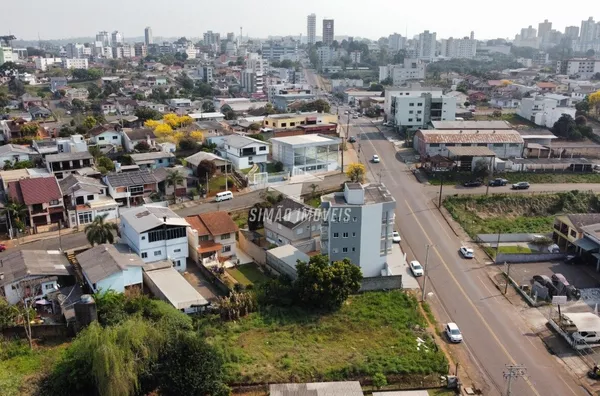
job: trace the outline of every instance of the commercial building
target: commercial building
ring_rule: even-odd
[[[124,37],[122,33],[118,31],[113,31],[111,35],[111,42],[112,46],[115,46],[124,44]]]
[[[568,106],[569,102],[569,97],[564,97],[560,95],[539,95],[531,98],[524,98],[521,100],[521,104],[517,112],[518,115],[540,126],[551,128],[554,124],[563,114],[567,114],[575,118],[576,114],[576,109]]]
[[[270,129],[293,129],[301,126],[308,125],[337,124],[339,118],[335,114],[312,112],[301,112],[299,113],[275,114],[266,116],[263,121],[263,127]]]
[[[267,87],[267,95],[268,101],[272,103],[275,95],[281,95],[302,93],[311,94],[311,89],[310,85],[304,84],[294,84],[286,83],[284,84],[277,84],[271,85]]]
[[[263,44],[262,49],[262,57],[269,61],[279,61],[284,59],[288,59],[295,60],[298,55],[298,51],[297,42],[286,43],[284,42],[278,42],[270,41],[269,43]]]
[[[62,65],[64,59],[60,58],[46,58],[38,57],[34,59],[36,69],[37,69],[41,71],[47,71],[48,67],[51,67],[57,65]]]
[[[240,82],[244,92],[251,94],[262,93],[264,88],[264,84],[263,75],[258,73],[252,69],[246,69],[241,72],[240,78]]]
[[[411,80],[420,80],[425,79],[426,69],[426,64],[419,59],[415,59],[405,58],[403,64],[382,66],[379,67],[379,83],[391,77],[394,86],[401,85],[406,81]]]
[[[391,96],[390,111],[390,118],[394,122],[397,127],[404,127],[410,130],[414,130],[428,127],[429,123],[433,121],[438,121],[455,120],[456,114],[456,98],[444,95],[438,92],[422,92],[416,91],[419,93],[410,93],[404,96],[398,95]]]
[[[332,91],[337,92],[342,92],[349,88],[362,88],[365,82],[361,79],[334,79],[329,81],[332,87]]]
[[[325,46],[331,46],[334,40],[334,20],[332,19],[323,19],[322,41]]]
[[[96,35],[96,42],[100,42],[102,46],[106,47],[110,47],[111,45],[111,38],[110,34],[106,31],[102,31],[97,34]]]
[[[4,47],[0,44],[0,65],[1,65],[7,62],[12,62],[14,61],[12,49],[11,47]]]
[[[354,264],[360,267],[364,277],[372,277],[381,276],[388,264],[388,256],[392,250],[392,233],[394,229],[396,201],[383,184],[362,185],[358,183],[345,183],[344,191],[321,196],[321,207],[323,211],[321,231],[321,253],[327,255],[330,261],[338,261],[347,258]]]
[[[308,15],[307,20],[307,42],[310,46],[316,43],[316,14],[312,14]]]
[[[275,138],[271,138],[273,160],[282,162],[285,169],[289,171],[293,175],[299,175],[307,173],[317,173],[337,170],[339,168],[338,159],[340,152],[339,146],[343,142],[339,138],[315,134]]]
[[[149,46],[154,43],[153,40],[152,30],[151,27],[146,27],[144,31],[144,36],[145,40],[144,42],[146,46]]]
[[[426,60],[431,61],[435,58],[436,54],[436,47],[437,43],[436,38],[436,32],[430,33],[427,29],[423,33],[419,34],[417,52],[417,57],[422,60]]]
[[[68,43],[65,48],[66,52],[66,57],[71,59],[76,58],[80,58],[84,57],[84,50],[85,46],[83,44],[73,43]]]

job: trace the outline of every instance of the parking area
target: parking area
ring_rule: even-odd
[[[571,284],[579,289],[600,288],[600,273],[595,279],[588,270],[594,271],[590,268],[585,268],[581,265],[573,265],[567,264],[562,261],[557,261],[553,262],[526,263],[520,264],[511,264],[510,269],[510,276],[520,285],[531,284],[531,280],[534,275],[545,275],[550,276],[556,273],[562,273]]]

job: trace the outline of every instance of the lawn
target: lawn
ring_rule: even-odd
[[[493,234],[498,232],[507,233],[552,233],[554,219],[556,215],[567,213],[600,213],[600,202],[595,194],[588,192],[571,191],[552,194],[525,195],[521,194],[496,194],[488,196],[479,196],[475,197],[459,196],[446,197],[444,204],[454,219],[459,222],[466,232],[473,238],[478,234]]]
[[[509,254],[520,253],[526,253],[528,254],[533,252],[530,248],[518,245],[512,245],[510,246],[500,246],[498,250],[499,253],[505,253]]]
[[[420,312],[416,298],[399,291],[373,292],[352,296],[337,313],[321,314],[294,309],[273,308],[254,313],[236,322],[223,323],[217,317],[207,318],[200,322],[199,330],[208,341],[220,350],[225,358],[228,383],[308,382],[348,380],[368,377],[380,372],[389,375],[398,375],[419,381],[429,374],[434,374],[426,379],[437,380],[438,376],[447,373],[448,363],[445,357],[425,331],[426,321]],[[426,346],[417,346],[417,337],[426,340]]]
[[[26,342],[16,341],[0,341],[0,395],[7,396],[29,394],[35,394],[34,388],[37,388],[37,381],[52,368],[54,363],[61,355],[68,344],[67,343],[56,346],[36,346],[32,352]]]
[[[238,228],[243,229],[247,227],[248,215],[248,211],[246,210],[244,211],[240,211],[233,213],[231,213],[231,217],[238,227]]]
[[[262,283],[268,280],[270,278],[259,270],[255,263],[252,263],[240,265],[234,268],[229,268],[226,270],[237,282],[242,284],[246,286],[251,284],[255,284]]]
[[[509,184],[516,183],[522,181],[527,181],[533,184],[552,184],[575,183],[600,183],[600,173],[573,173],[569,172],[557,173],[535,173],[511,172],[509,173],[500,173],[493,175],[495,177],[507,179]],[[443,174],[444,181],[444,185],[452,185],[461,184],[466,181],[475,179],[471,172],[452,172]],[[429,175],[429,183],[433,185],[440,185],[442,173],[438,173],[434,176]],[[511,188],[509,187],[494,187],[497,188]]]
[[[314,208],[319,208],[321,205],[321,200],[319,196],[318,197],[314,197],[309,199],[305,201],[305,204]]]
[[[220,175],[222,176],[216,176],[210,179],[209,184],[209,192],[213,194],[215,194],[218,192],[225,191],[226,189],[226,179],[224,175]],[[227,188],[231,190],[231,189],[234,185],[234,183],[232,178],[228,177],[228,183]]]

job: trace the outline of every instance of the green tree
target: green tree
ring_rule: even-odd
[[[90,84],[87,86],[88,94],[88,98],[89,100],[93,100],[97,98],[101,93],[102,92],[100,88],[95,84]]]
[[[29,137],[36,136],[38,132],[40,126],[36,123],[29,123],[21,126],[19,131],[22,137]]]
[[[379,390],[388,384],[386,376],[382,373],[376,373],[372,378],[372,384]]]
[[[9,305],[7,300],[4,297],[0,296],[0,330],[10,327],[14,326],[18,315],[18,311],[15,306]]]
[[[16,96],[21,96],[26,93],[23,82],[19,79],[13,76],[10,80],[8,84],[8,88],[11,93]]]
[[[159,389],[161,394],[166,396],[195,395],[228,396],[230,392],[224,381],[223,360],[219,354],[197,334],[192,332],[178,332],[169,342],[164,354],[161,358],[161,362],[158,376],[160,383]]]
[[[199,164],[197,168],[196,174],[201,182],[206,183],[208,176],[208,180],[213,177],[217,170],[216,164],[212,161],[208,160],[202,160]]]
[[[88,80],[90,79],[87,69],[73,69],[71,72],[73,79],[81,81]]]
[[[582,138],[582,136],[577,127],[575,120],[568,114],[563,114],[555,123],[551,129],[554,134],[565,139],[572,140],[578,140]]]
[[[385,90],[385,89],[382,84],[371,84],[369,88],[368,87],[368,91],[375,91],[380,92]]]
[[[302,111],[316,111],[324,113],[329,113],[330,111],[330,104],[326,101],[322,99],[318,99],[316,100],[311,102],[307,102],[302,105],[301,110]]]
[[[82,124],[83,126],[89,130],[90,130],[95,127],[98,123],[98,122],[95,117],[91,116],[87,116],[84,120]]]
[[[184,151],[196,149],[198,145],[198,142],[193,137],[189,136],[184,136],[184,137],[180,139],[178,144],[179,148],[179,150],[184,150]]]
[[[202,104],[202,108],[203,112],[215,112],[215,108],[213,103],[207,101]]]
[[[350,294],[357,293],[361,286],[362,276],[360,268],[347,259],[330,263],[327,255],[318,255],[310,257],[309,263],[300,261],[296,264],[297,276],[294,286],[298,294],[299,300],[305,305],[309,307],[331,310],[339,309]]]
[[[95,158],[97,158],[101,156],[102,154],[100,149],[98,146],[94,145],[95,146],[89,146],[88,148],[88,152]]]
[[[148,120],[159,120],[163,117],[161,113],[156,110],[146,107],[140,107],[135,110],[135,116],[138,117],[139,121],[143,123]]]
[[[87,225],[84,230],[88,241],[92,246],[107,243],[114,243],[114,236],[113,231],[118,230],[118,226],[114,223],[110,223],[105,221],[108,215],[104,214],[105,215],[98,216],[97,215],[93,222]]]
[[[168,186],[172,186],[175,190],[179,186],[183,185],[185,179],[184,177],[179,171],[175,170],[176,171],[168,171],[167,174],[165,181]],[[175,198],[175,194],[173,194],[174,196]]]
[[[195,85],[194,80],[187,76],[187,74],[183,74],[180,76],[175,78],[175,82],[182,88],[188,91],[192,91],[195,87]]]
[[[389,86],[393,85],[393,79],[391,77],[387,77],[387,78],[381,81],[380,84],[384,86]]]
[[[73,99],[71,103],[73,108],[73,111],[76,112],[83,112],[87,109],[86,108],[85,102],[79,99]]]
[[[249,125],[249,130],[253,131],[257,131],[260,130],[261,126],[259,123],[253,123]]]
[[[488,176],[489,176],[490,172],[488,160],[480,159],[475,164],[473,168],[473,175],[478,178],[483,179]]]
[[[141,153],[145,153],[150,151],[150,145],[145,141],[140,141],[134,146],[134,150]]]
[[[99,171],[104,175],[115,170],[115,166],[112,160],[107,157],[103,156],[100,157],[96,159],[96,164],[98,168]]]

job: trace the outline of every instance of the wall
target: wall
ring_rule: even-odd
[[[252,258],[256,263],[264,265],[266,264],[266,251],[262,248],[246,238],[243,232],[239,232],[238,247]]]
[[[519,254],[517,253],[513,254],[501,253],[496,256],[495,262],[498,264],[509,263],[526,263],[541,262],[557,260],[562,260],[566,258],[566,254],[562,253],[550,253],[528,254]]]
[[[101,291],[113,290],[118,293],[123,293],[125,289],[124,275],[123,271],[119,271],[96,283],[96,290],[94,291],[103,290]],[[89,282],[86,275],[86,281],[87,279],[89,284]],[[141,271],[140,276],[141,278]]]
[[[43,324],[43,325],[31,325],[32,337],[36,339],[39,338],[66,338],[75,336],[75,331],[74,326],[69,326],[62,324],[50,325]],[[7,338],[19,338],[26,339],[25,329],[21,326],[16,326],[3,329],[0,334]]]
[[[403,289],[402,279],[402,275],[395,275],[393,276],[383,276],[364,278],[361,282],[361,286],[360,291],[362,292],[378,290]]]
[[[284,274],[292,279],[297,279],[297,274],[295,269],[283,261],[273,255],[267,251],[266,254],[266,263],[280,274]]]

